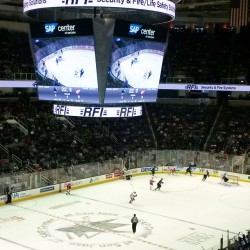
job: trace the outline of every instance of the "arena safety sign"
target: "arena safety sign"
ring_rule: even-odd
[[[93,7],[110,8],[118,8],[138,10],[149,11],[157,12],[171,17],[173,21],[175,17],[175,3],[167,0],[23,0],[23,12],[26,13],[30,11],[49,8],[61,8],[84,7],[89,8]]]

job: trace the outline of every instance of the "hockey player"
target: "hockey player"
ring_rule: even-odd
[[[170,175],[172,175],[170,174],[175,175],[176,171],[176,167],[174,167],[170,168],[169,176]]]
[[[137,198],[137,193],[134,191],[133,191],[130,196],[130,200],[129,203],[131,203],[132,205],[132,203],[135,199],[136,196]]]
[[[157,188],[154,190],[160,190],[162,185],[164,182],[163,183],[163,178],[161,178],[159,182],[157,184]]]
[[[186,170],[185,176],[188,172],[189,173],[191,177],[192,174],[192,171],[191,170],[194,164],[190,163],[187,169]]]
[[[222,178],[220,184],[225,184],[229,179],[227,177],[227,172],[225,172],[222,176]]]
[[[66,188],[67,188],[66,195],[70,195],[72,186],[71,180],[69,183],[68,181]]]
[[[156,170],[156,166],[153,166],[153,169],[152,167],[151,172],[152,176],[154,176]]]
[[[155,177],[152,177],[149,182],[150,184],[150,190],[152,190],[153,185],[155,181],[154,178]]]
[[[203,181],[204,181],[208,178],[206,177],[209,177],[209,171],[207,170],[205,170],[202,180]]]
[[[80,71],[80,78],[83,76],[84,72],[83,67]]]

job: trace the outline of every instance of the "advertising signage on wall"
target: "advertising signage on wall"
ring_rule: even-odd
[[[76,106],[58,105],[54,104],[53,109],[53,113],[56,115],[68,116],[85,117],[132,117],[141,116],[142,114],[142,106],[124,107],[90,107]]]
[[[31,11],[42,9],[51,8],[65,8],[70,7],[68,8],[76,7],[95,8],[93,7],[112,8],[132,9],[136,10],[151,11],[156,12],[170,16],[173,21],[175,14],[175,3],[167,0],[38,0],[23,0],[23,12],[25,13]]]
[[[249,92],[250,90],[250,86],[246,85],[229,85],[217,84],[219,85],[213,84],[177,84],[179,83],[173,84],[165,84],[161,83],[160,85],[159,83],[159,89],[164,90],[184,90],[191,91],[189,90],[206,91],[230,91],[235,92],[233,91],[245,92]]]

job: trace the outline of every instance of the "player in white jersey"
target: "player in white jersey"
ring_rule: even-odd
[[[154,178],[155,177],[152,177],[149,182],[150,184],[150,190],[152,190],[153,185],[155,181]]]
[[[129,203],[132,203],[135,199],[136,196],[137,198],[137,194],[134,190],[130,195],[130,199]]]
[[[206,177],[209,177],[209,171],[207,170],[205,170],[202,180],[203,181],[204,181],[208,178]]]

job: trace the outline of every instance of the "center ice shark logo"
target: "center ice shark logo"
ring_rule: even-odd
[[[140,29],[141,29],[142,25],[135,24],[130,24],[129,33],[129,34],[134,35],[136,35]]]
[[[133,237],[131,236],[131,228],[130,217],[124,216],[119,216],[118,214],[102,212],[96,213],[89,212],[83,213],[71,213],[63,215],[60,217],[52,218],[46,221],[37,228],[37,232],[43,239],[47,238],[51,241],[58,243],[67,243],[71,246],[73,245],[90,249],[105,248],[127,246],[133,244]],[[151,235],[153,227],[147,222],[141,219],[138,227],[137,234],[144,238],[144,239]],[[103,241],[104,238],[109,240]],[[149,245],[152,245],[151,241]]]
[[[53,34],[54,32],[54,31],[58,25],[58,23],[46,23],[45,25],[44,23],[45,33],[49,34]]]

